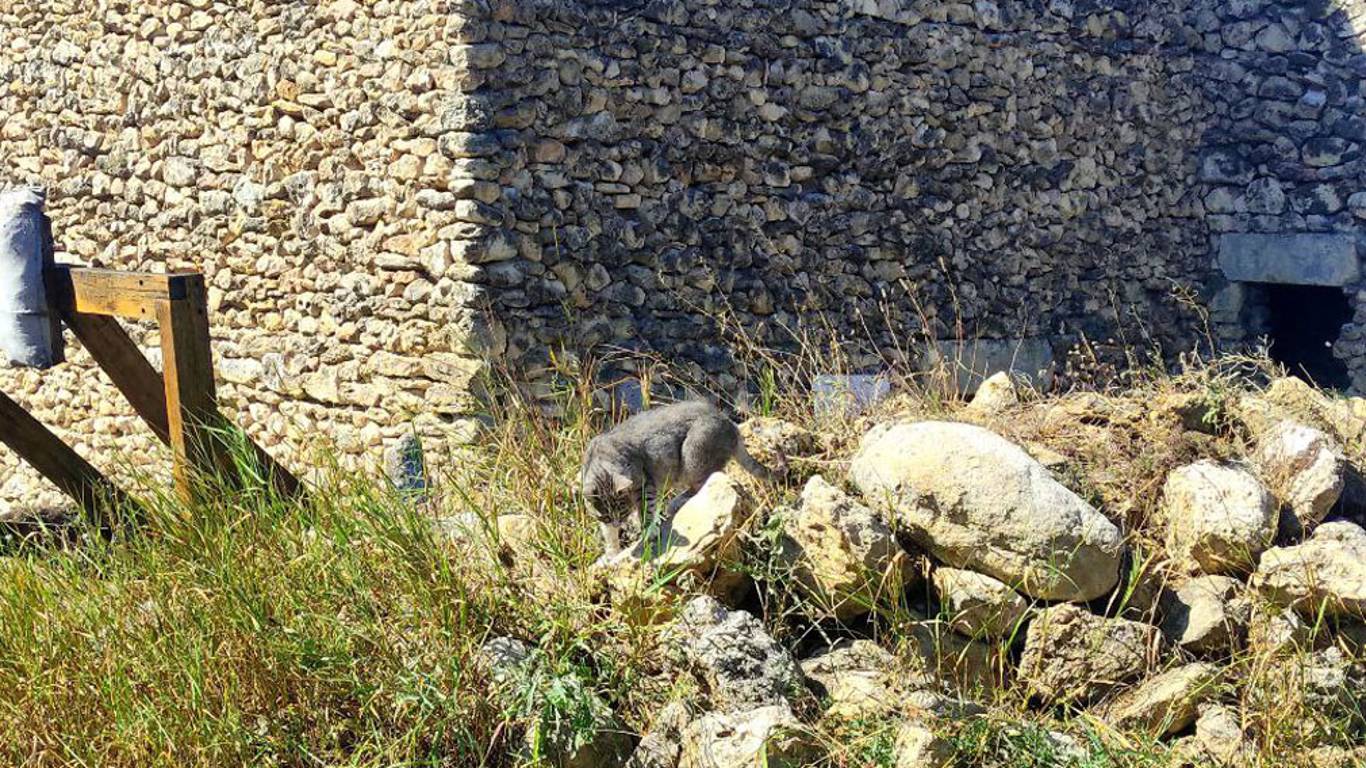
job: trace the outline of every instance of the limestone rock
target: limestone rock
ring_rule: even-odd
[[[537,521],[530,515],[519,513],[500,514],[494,521],[493,527],[496,538],[489,549],[489,553],[495,555],[520,575],[528,577],[542,575],[545,569],[541,554],[541,540]]]
[[[1233,766],[1252,765],[1257,749],[1247,738],[1240,722],[1238,713],[1226,706],[1216,704],[1202,707],[1195,724],[1194,739],[1201,753],[1211,759],[1219,766]]]
[[[1315,640],[1311,629],[1293,608],[1254,605],[1248,624],[1248,648],[1252,653],[1260,656],[1291,655],[1302,649],[1308,649]]]
[[[1318,768],[1359,768],[1366,764],[1366,746],[1319,746],[1310,751],[1305,756],[1306,764]]]
[[[1054,430],[1064,430],[1077,424],[1116,425],[1132,424],[1142,418],[1144,410],[1126,399],[1108,397],[1094,392],[1077,392],[1060,396],[1049,408],[1045,415],[1045,426]]]
[[[966,636],[976,638],[997,638],[1009,635],[1018,628],[1028,609],[1026,601],[1007,585],[988,576],[971,571],[949,568],[939,568],[934,572],[933,580],[951,628]]]
[[[1215,686],[1220,676],[1219,669],[1213,664],[1198,662],[1176,668],[1148,679],[1138,686],[1123,692],[1105,708],[1105,718],[1117,727],[1127,730],[1137,730],[1156,736],[1163,736],[1185,730],[1196,718],[1199,705],[1216,693]]]
[[[1299,730],[1312,738],[1328,723],[1335,730],[1343,725],[1356,730],[1366,724],[1366,664],[1344,653],[1340,647],[1330,646],[1286,661],[1265,666],[1248,692],[1257,700],[1253,703],[1270,711],[1290,705],[1311,715],[1303,720],[1285,723],[1287,728]]]
[[[1133,621],[1099,617],[1076,605],[1062,604],[1041,611],[1030,622],[1018,675],[1034,694],[1049,702],[1065,702],[1091,700],[1108,693],[1117,686],[1141,675],[1155,664],[1160,646],[1160,634],[1155,627]]]
[[[478,656],[479,663],[495,682],[506,682],[531,658],[532,650],[526,643],[511,637],[493,637],[481,644]]]
[[[658,546],[652,561],[658,568],[670,571],[685,569],[708,574],[727,564],[733,564],[738,556],[740,531],[752,513],[753,504],[747,493],[728,475],[718,472],[708,478],[696,495],[686,501],[662,530],[660,543],[642,541],[633,550],[639,556],[648,554],[646,549]]]
[[[909,720],[901,725],[898,730],[894,746],[895,756],[895,768],[946,768],[952,764],[954,752],[951,743],[935,731],[931,723],[919,720]]]
[[[908,693],[904,700],[905,710],[914,716],[961,720],[982,715],[986,712],[986,708],[971,700],[930,690],[919,690]]]
[[[1321,525],[1311,538],[1298,545],[1274,548],[1265,552],[1251,584],[1280,604],[1293,606],[1302,614],[1312,619],[1321,613],[1331,616],[1366,617],[1366,531],[1353,523],[1338,521]]]
[[[485,531],[486,523],[479,513],[472,511],[465,511],[431,519],[431,527],[434,538],[454,544],[465,544],[475,542],[483,542],[480,538]]]
[[[696,719],[683,729],[679,768],[752,768],[757,765],[793,768],[812,764],[819,754],[814,735],[798,721],[786,704],[774,704],[745,711],[713,712]]]
[[[798,425],[785,420],[769,417],[753,417],[740,424],[739,429],[744,445],[748,453],[763,465],[780,476],[802,475],[801,470],[807,466],[806,460],[818,454],[821,448],[817,435]]]
[[[984,428],[940,421],[878,426],[867,434],[851,464],[850,476],[869,504],[906,529],[917,542],[952,567],[973,569],[1015,586],[1026,595],[1051,600],[1091,600],[1115,587],[1123,548],[1121,533],[1110,521],[1057,481],[1021,448]]]
[[[785,518],[781,546],[782,557],[811,603],[810,609],[821,615],[846,620],[868,612],[881,605],[894,604],[915,573],[910,556],[897,543],[892,531],[878,514],[828,483],[818,474],[805,484],[798,509]]]
[[[1163,596],[1161,630],[1171,642],[1193,653],[1214,656],[1225,656],[1237,650],[1245,637],[1251,609],[1250,603],[1241,596],[1242,584],[1231,577],[1213,575],[1190,579]]]
[[[1001,686],[1005,663],[1000,646],[968,639],[950,629],[946,622],[927,620],[913,622],[906,629],[903,651],[916,659],[920,670],[966,694],[989,693]]]
[[[1284,420],[1293,420],[1327,431],[1340,445],[1360,439],[1366,432],[1366,411],[1357,407],[1357,398],[1340,399],[1331,397],[1297,377],[1288,376],[1274,379],[1261,394],[1242,397],[1238,402],[1238,414],[1255,436],[1265,433]]]
[[[1257,558],[1272,542],[1276,532],[1277,508],[1271,495],[1251,472],[1239,466],[1208,461],[1201,461],[1178,468],[1170,473],[1163,488],[1162,513],[1169,555],[1177,562],[1188,567],[1193,565],[1207,573],[1237,573],[1251,570]]]
[[[693,713],[686,702],[676,701],[665,705],[655,716],[626,763],[626,768],[677,768],[681,747],[682,733],[692,719]]]
[[[740,534],[751,517],[753,505],[748,493],[733,479],[723,473],[714,473],[704,484],[702,488],[662,525],[657,536],[646,537],[596,566],[604,574],[613,604],[640,624],[668,620],[675,605],[687,589],[699,587],[728,603],[735,603],[748,587],[748,579],[740,570]]]
[[[883,716],[900,708],[908,689],[929,685],[932,681],[926,677],[916,677],[908,673],[890,653],[872,641],[858,639],[843,641],[801,662],[800,666],[806,678],[818,686],[830,703],[825,716],[846,719]]]
[[[1278,499],[1291,508],[1300,526],[1306,531],[1321,522],[1337,501],[1343,489],[1345,462],[1340,449],[1322,431],[1291,421],[1282,421],[1258,437],[1257,447],[1252,458],[1262,478]]]
[[[965,410],[976,415],[987,415],[1001,412],[1019,404],[1021,399],[1019,385],[1009,372],[1001,371],[990,376],[982,382]]]
[[[699,717],[683,728],[683,741],[679,756],[679,768],[752,768],[756,765],[771,765],[783,768],[797,768],[812,764],[818,755],[817,742],[810,730],[796,719],[787,704],[775,704],[740,712],[713,712]]]
[[[677,623],[667,630],[665,642],[679,653],[683,662],[699,679],[715,707],[720,709],[739,710],[784,703],[803,688],[803,676],[793,657],[767,633],[759,621],[748,612],[728,610],[710,596],[699,596],[690,601],[681,612]]]

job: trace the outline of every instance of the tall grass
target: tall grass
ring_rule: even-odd
[[[241,487],[204,477],[198,502],[184,505],[151,476],[137,489],[143,508],[104,535],[80,523],[66,536],[38,537],[11,545],[0,559],[0,764],[18,766],[499,766],[537,763],[561,744],[607,729],[639,733],[666,701],[688,694],[690,685],[663,661],[657,629],[633,625],[608,605],[590,567],[599,554],[593,521],[574,491],[582,445],[611,420],[591,363],[565,358],[547,402],[505,383],[488,416],[491,425],[474,448],[427,451],[432,488],[425,500],[393,491],[381,480],[332,468],[303,501],[280,498],[257,477]],[[1181,434],[1140,414],[1103,423],[1047,416],[1062,400],[1031,393],[1025,406],[986,423],[1023,444],[1066,455],[1058,477],[1121,521],[1145,553],[1161,550],[1151,524],[1162,476],[1179,462],[1208,451],[1238,451],[1236,435]],[[1014,688],[997,685],[971,692],[991,710],[988,719],[947,723],[965,766],[1149,766],[1168,759],[1168,747],[1137,736],[1112,738],[1085,712],[1039,711]],[[872,637],[900,656],[910,630],[936,614],[932,595],[923,585],[880,607],[880,613],[847,625],[806,620],[806,599],[774,557],[778,518],[766,518],[751,530],[747,564],[761,587],[747,607],[799,655],[848,635]],[[857,438],[872,421],[901,415],[969,418],[939,379],[898,381],[904,394],[868,413],[811,411],[802,369],[792,359],[757,358],[755,411],[789,419],[820,433],[823,447],[810,464],[838,484]],[[1303,662],[1303,657],[1230,660],[1262,688],[1237,687],[1226,695],[1255,726],[1266,765],[1291,765],[1310,740],[1285,722],[1315,716],[1295,680],[1270,673]],[[1116,411],[1176,394],[1204,400],[1217,421],[1246,386],[1238,364],[1196,365],[1180,377],[1149,370],[1110,395]],[[892,766],[895,723],[884,719],[853,723],[815,722],[831,766]],[[493,679],[479,649],[493,636],[517,637],[534,649],[533,661],[509,678]],[[763,513],[794,502],[795,483],[753,488]],[[1360,731],[1324,715],[1313,737],[1344,743]],[[1017,637],[990,648],[1000,683],[1019,649]],[[640,366],[665,384],[687,389],[665,365]],[[1077,749],[1063,749],[1048,730],[1068,731]],[[1133,570],[1157,569],[1145,559]]]
[[[301,504],[280,499],[261,488],[206,494],[204,502],[186,506],[152,493],[138,529],[120,529],[111,540],[82,535],[79,545],[55,550],[26,545],[0,564],[0,752],[6,765],[362,765],[463,763],[493,742],[495,721],[468,662],[497,608],[493,594],[472,589],[459,564],[433,542],[429,524],[372,485],[342,481]]]

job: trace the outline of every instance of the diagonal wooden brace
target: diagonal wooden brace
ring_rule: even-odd
[[[130,500],[94,467],[9,397],[0,392],[0,440],[51,481],[61,490],[80,504],[82,508],[106,525],[110,522],[106,516],[110,505],[126,507]]]

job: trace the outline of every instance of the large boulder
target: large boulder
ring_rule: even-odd
[[[1039,612],[1031,621],[1019,667],[1019,677],[1035,695],[1048,702],[1086,701],[1100,697],[1122,684],[1143,674],[1154,666],[1160,649],[1161,636],[1157,628],[1135,621],[1105,618],[1092,614],[1083,607],[1062,603]]]
[[[1321,614],[1344,617],[1366,617],[1366,530],[1350,522],[1336,521],[1321,526],[1309,539],[1298,545],[1273,548],[1264,553],[1258,568],[1252,578],[1252,585],[1280,604],[1292,606],[1307,617],[1313,618]]]
[[[1265,483],[1280,501],[1292,510],[1299,527],[1308,530],[1322,521],[1339,498],[1344,486],[1345,461],[1341,451],[1328,435],[1312,427],[1286,420],[1259,435],[1252,459]]]
[[[820,755],[815,737],[793,714],[786,703],[765,706],[743,711],[713,712],[693,720],[682,730],[679,768],[752,768],[759,765],[789,768],[811,765]]]
[[[801,662],[800,666],[807,680],[816,685],[829,703],[825,716],[844,719],[884,716],[901,708],[906,694],[912,689],[929,685],[933,682],[926,676],[912,674],[901,666],[895,657],[873,641],[858,639],[843,641]]]
[[[808,611],[842,620],[853,618],[881,606],[896,604],[905,586],[916,574],[911,558],[900,546],[881,516],[828,483],[818,474],[805,484],[798,509],[785,514],[781,547],[783,561],[788,565],[809,601]]]
[[[719,709],[740,710],[787,703],[789,696],[803,690],[803,676],[796,662],[786,649],[770,636],[755,617],[744,611],[730,611],[710,596],[700,596],[691,600],[680,613],[678,620],[665,634],[665,644],[676,650],[685,666],[697,676],[714,706]]]
[[[999,638],[1013,633],[1020,626],[1029,606],[1022,597],[1007,585],[989,576],[966,570],[950,568],[939,568],[934,572],[933,580],[950,627],[961,634],[975,638]]]
[[[1275,536],[1278,514],[1274,499],[1254,474],[1243,467],[1209,461],[1202,461],[1177,468],[1169,474],[1163,489],[1162,514],[1166,529],[1166,546],[1172,559],[1183,566],[1197,568],[1207,573],[1246,573],[1255,565],[1257,557],[1271,544]]]
[[[1105,709],[1105,718],[1120,729],[1141,731],[1159,737],[1184,730],[1195,721],[1200,704],[1209,699],[1217,692],[1215,686],[1219,679],[1219,668],[1212,664],[1199,662],[1179,667],[1153,677],[1119,695]]]
[[[980,571],[1014,586],[1027,595],[1048,600],[1091,600],[1108,593],[1117,583],[1124,542],[1118,528],[1086,502],[1052,478],[1047,470],[1018,446],[981,427],[959,423],[921,422],[879,426],[866,434],[851,464],[850,476],[869,504],[903,527],[920,544],[950,566]]]
[[[1226,656],[1239,649],[1246,635],[1252,604],[1242,595],[1243,585],[1237,580],[1227,576],[1212,575],[1192,578],[1164,595],[1161,604],[1162,619],[1161,628],[1168,640],[1186,650],[1199,655]]]

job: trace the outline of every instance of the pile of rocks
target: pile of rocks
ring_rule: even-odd
[[[868,431],[848,465],[848,490],[818,474],[808,477],[794,505],[764,515],[738,481],[718,472],[679,512],[661,537],[598,564],[614,606],[634,621],[669,623],[661,637],[678,669],[694,678],[698,695],[659,714],[632,758],[637,766],[742,766],[763,751],[771,764],[800,763],[817,750],[812,724],[898,715],[905,723],[897,743],[899,765],[943,765],[948,754],[939,717],[982,711],[972,700],[1012,687],[1037,706],[1083,709],[1124,731],[1177,739],[1172,749],[1192,759],[1230,761],[1254,752],[1229,697],[1243,682],[1235,657],[1305,652],[1304,689],[1329,714],[1359,712],[1363,665],[1344,649],[1366,634],[1366,531],[1349,520],[1328,520],[1350,471],[1336,433],[1288,418],[1245,418],[1251,446],[1244,461],[1198,460],[1169,472],[1158,516],[1145,538],[1165,545],[1165,584],[1141,585],[1126,577],[1133,535],[1053,477],[1029,452],[994,432],[973,424],[933,421],[881,424]],[[791,589],[809,621],[842,628],[842,640],[795,656],[744,609],[755,561],[778,565],[762,589]],[[895,652],[849,633],[865,614],[898,616]],[[1340,649],[1321,632],[1311,640],[1308,626],[1326,618],[1335,627]],[[1124,604],[1147,586],[1153,609],[1134,612]],[[746,536],[761,523],[778,536]]]

